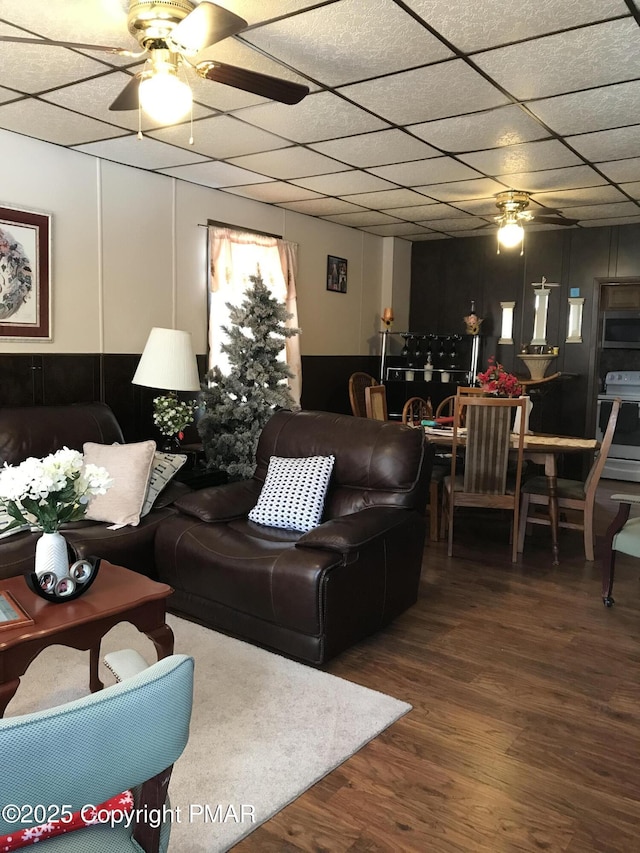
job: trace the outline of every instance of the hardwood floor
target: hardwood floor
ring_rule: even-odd
[[[461,512],[456,528],[453,559],[446,556],[446,543],[427,543],[419,603],[389,627],[333,661],[325,668],[332,673],[412,703],[413,710],[234,848],[234,853],[427,853],[501,853],[543,850],[552,853],[634,853],[640,849],[640,777],[637,770],[640,723],[640,561],[619,556],[613,607],[604,608],[600,595],[600,561],[585,564],[579,532],[561,531],[561,565],[552,567],[548,532],[543,527],[528,537],[522,562],[511,564],[507,525],[499,513]],[[639,486],[603,481],[598,493],[596,532],[602,534],[616,508],[608,497],[616,491],[639,491]]]

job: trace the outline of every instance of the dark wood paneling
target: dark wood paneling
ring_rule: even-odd
[[[90,402],[100,400],[100,357],[96,355],[71,354],[67,355],[51,354],[42,357],[42,404],[47,405],[62,405],[75,403]]]
[[[14,355],[2,354],[0,358],[0,406],[17,406],[32,405],[41,388],[41,371],[38,357],[29,355]]]
[[[458,328],[471,298],[475,299],[479,315],[483,317],[481,367],[489,355],[496,355],[507,368],[525,377],[527,370],[517,356],[521,345],[532,339],[535,295],[531,283],[543,280],[560,284],[551,292],[547,324],[547,341],[561,349],[553,368],[569,376],[558,394],[542,398],[534,421],[535,427],[566,434],[592,435],[594,428],[595,397],[599,391],[597,325],[593,318],[598,309],[599,276],[640,275],[640,226],[618,226],[611,228],[570,229],[527,233],[524,256],[516,250],[496,253],[494,238],[471,238],[415,243],[412,250],[412,287],[410,323],[412,330],[431,330],[434,309],[438,314],[438,323],[448,322],[452,331]],[[565,344],[570,288],[578,288],[585,301],[582,344]],[[516,301],[513,346],[497,345],[501,320],[500,301]]]
[[[351,414],[348,391],[348,381],[351,374],[360,370],[379,378],[380,358],[375,356],[302,356],[302,371],[303,379],[301,404],[303,409]]]

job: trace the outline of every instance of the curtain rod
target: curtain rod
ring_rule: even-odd
[[[231,224],[219,221],[211,220],[207,220],[207,224],[199,224],[199,227],[203,227],[208,228],[212,226],[228,228],[249,234],[256,234],[261,236],[270,237],[281,240],[283,239],[283,235],[261,231],[254,229],[248,229],[244,227]]]

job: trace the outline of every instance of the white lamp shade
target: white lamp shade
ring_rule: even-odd
[[[200,391],[200,383],[196,358],[193,349],[190,332],[154,327],[151,331],[133,379],[131,383],[148,387],[176,391]]]

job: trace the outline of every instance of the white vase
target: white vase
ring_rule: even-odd
[[[525,400],[525,434],[531,434],[531,430],[529,424],[533,404],[530,397],[526,395],[518,397]],[[519,434],[520,430],[521,411],[519,408],[516,412],[513,429],[513,433]]]
[[[42,588],[46,590],[55,587],[56,582],[69,576],[69,563],[66,540],[58,531],[51,533],[43,533],[36,543],[35,556],[35,571]]]

